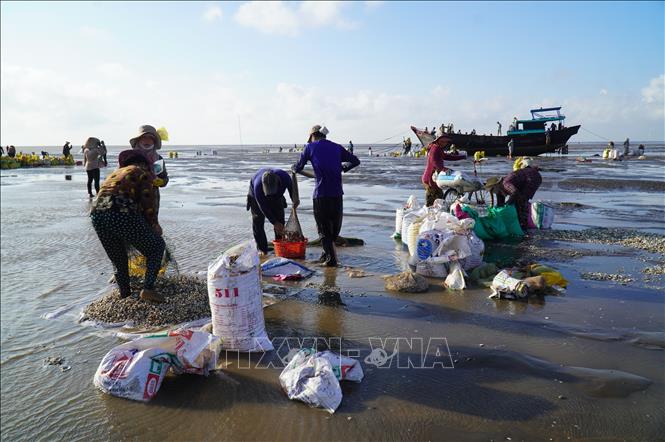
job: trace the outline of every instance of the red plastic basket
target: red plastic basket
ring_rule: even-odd
[[[281,240],[274,240],[273,242],[275,254],[277,257],[292,258],[297,259],[301,258],[305,258],[306,247],[307,243],[307,238],[303,241],[297,242],[288,242]]]

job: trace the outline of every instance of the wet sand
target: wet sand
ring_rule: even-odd
[[[453,293],[440,288],[441,280],[431,279],[429,292],[414,294],[386,292],[382,276],[403,270],[406,250],[389,238],[394,228],[394,210],[412,193],[424,197],[419,181],[423,159],[362,158],[361,169],[345,176],[345,217],[342,235],[363,238],[366,246],[339,249],[342,269],[321,269],[309,281],[278,284],[267,279],[280,302],[265,308],[266,328],[274,343],[286,343],[267,355],[225,354],[222,373],[205,378],[191,375],[167,378],[153,403],[145,405],[105,395],[92,386],[92,377],[104,353],[122,341],[112,330],[89,327],[76,322],[82,306],[105,293],[111,269],[86,216],[85,171],[60,168],[3,172],[1,184],[2,326],[2,433],[4,438],[223,440],[492,440],[607,439],[650,440],[662,438],[665,423],[664,398],[665,328],[662,267],[665,259],[657,242],[665,232],[662,193],[592,185],[566,190],[565,180],[623,179],[662,183],[665,157],[617,164],[575,163],[575,151],[567,158],[542,158],[543,166],[560,172],[543,172],[546,184],[537,197],[558,204],[554,231],[533,234],[522,244],[487,244],[487,259],[504,264],[535,260],[558,268],[570,282],[565,296],[534,297],[525,302],[487,299],[490,291],[480,286]],[[167,162],[172,181],[162,194],[161,221],[182,273],[206,272],[207,264],[228,247],[251,236],[244,198],[250,173],[262,163],[285,167],[296,159],[296,154],[244,154],[236,150],[219,153],[225,157],[195,157],[192,149]],[[287,399],[278,383],[281,359],[291,342],[298,343],[356,353],[367,375],[361,384],[342,384],[344,399],[334,416]],[[307,237],[315,237],[311,209],[311,179],[299,185],[303,202],[298,214]],[[504,159],[491,159],[481,172],[483,176],[507,172],[509,165]],[[626,276],[631,282],[582,279],[585,272]],[[64,372],[44,360],[59,355],[72,370]],[[378,347],[396,356],[380,365],[375,352]],[[321,249],[311,247],[306,258],[313,261]],[[356,278],[350,270],[362,270],[367,276]],[[622,229],[578,232],[597,227]],[[470,170],[470,162],[451,166]],[[64,173],[73,174],[73,181],[64,181]]]

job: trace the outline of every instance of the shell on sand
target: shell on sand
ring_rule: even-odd
[[[158,304],[142,300],[138,297],[143,283],[141,278],[129,278],[133,294],[126,298],[120,298],[117,287],[101,298],[92,302],[84,309],[82,320],[93,320],[106,323],[132,322],[136,326],[145,326],[152,327],[176,324],[211,316],[208,298],[206,281],[193,276],[178,275],[180,276],[167,276],[158,278],[155,287],[156,291],[164,295],[166,299],[164,303]]]

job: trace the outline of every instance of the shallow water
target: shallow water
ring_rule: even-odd
[[[1,204],[1,430],[3,439],[89,438],[194,440],[207,439],[312,440],[429,439],[482,440],[502,438],[523,439],[606,438],[650,440],[662,437],[665,420],[662,402],[665,397],[664,363],[665,325],[662,279],[647,283],[640,271],[649,261],[662,262],[663,258],[620,247],[553,242],[550,247],[585,248],[606,254],[552,263],[571,282],[565,296],[530,299],[529,303],[490,300],[486,289],[470,289],[460,293],[444,292],[433,278],[429,293],[409,295],[384,292],[381,275],[394,273],[404,268],[405,250],[389,238],[394,228],[394,211],[412,194],[425,198],[419,180],[425,160],[413,158],[366,157],[364,147],[356,146],[363,165],[345,176],[345,217],[342,235],[365,238],[366,246],[339,250],[342,264],[370,272],[366,278],[349,278],[344,268],[320,271],[307,284],[289,283],[295,295],[264,310],[270,337],[327,337],[333,348],[357,352],[367,376],[360,384],[343,384],[344,400],[334,416],[287,399],[278,384],[279,368],[266,367],[268,361],[279,362],[276,351],[263,358],[231,355],[225,376],[167,378],[154,402],[146,405],[104,395],[92,386],[92,377],[104,353],[121,341],[109,331],[76,324],[76,308],[52,320],[42,316],[93,298],[105,287],[112,270],[86,215],[89,209],[82,167],[1,171]],[[264,165],[286,168],[297,159],[297,154],[224,147],[213,157],[209,147],[177,147],[181,158],[166,160],[172,182],[162,191],[161,223],[174,248],[181,272],[205,271],[208,263],[229,246],[251,237],[250,217],[245,210],[245,197],[251,172]],[[665,235],[664,148],[662,144],[647,146],[648,160],[640,161],[576,163],[574,157],[602,151],[602,145],[573,145],[568,157],[541,157],[544,183],[536,198],[556,203],[575,202],[584,206],[558,208],[555,228],[628,227]],[[315,238],[311,209],[312,179],[300,180],[301,207],[299,216],[307,237]],[[625,287],[612,282],[581,280],[580,272],[628,273],[635,281]],[[364,361],[379,341],[389,355],[397,350],[390,366],[377,367]],[[483,177],[507,173],[511,165],[503,158],[491,158],[478,172]],[[429,356],[438,347],[442,364],[429,368],[416,368],[424,353]],[[317,284],[339,287],[341,304],[323,298]],[[69,372],[43,363],[47,356],[64,356]],[[455,169],[472,170],[470,160],[448,164]],[[447,344],[426,348],[432,338],[445,338]],[[310,247],[307,259],[314,259],[321,250]]]

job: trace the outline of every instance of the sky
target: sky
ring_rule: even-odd
[[[582,124],[582,129],[571,141],[665,140],[665,2],[250,2],[0,2],[0,66],[0,144],[22,146],[82,144],[89,135],[104,139],[108,145],[125,145],[142,123],[166,128],[174,145],[257,144],[303,144],[312,125],[323,124],[330,130],[328,138],[345,145],[350,139],[356,144],[401,141],[412,125],[421,127],[453,122],[457,130],[493,133],[499,120],[506,129],[513,117],[530,118],[529,109],[562,105],[567,125]]]

